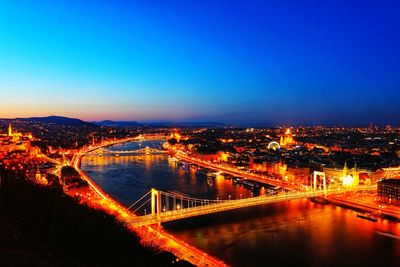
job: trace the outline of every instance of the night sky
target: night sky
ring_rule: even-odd
[[[211,121],[242,124],[366,124],[371,122],[379,124],[400,124],[400,1],[231,1],[182,0],[178,1],[0,1],[0,117],[9,117],[58,115],[76,117],[87,120],[188,121]]]

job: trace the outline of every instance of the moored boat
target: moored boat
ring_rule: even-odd
[[[329,204],[329,200],[325,199],[327,198],[321,197],[311,197],[310,200],[315,203],[323,205]]]
[[[233,179],[232,179],[234,184],[240,184],[242,180],[241,178],[237,177],[233,177]]]
[[[259,186],[260,185],[256,183],[248,180],[243,180],[242,183],[243,185],[248,186],[252,188],[258,188]]]
[[[358,212],[357,217],[371,221],[376,222],[377,220],[376,215],[375,215],[371,213],[359,213]]]
[[[380,235],[395,239],[400,240],[400,236],[398,235],[396,235],[392,233],[386,232],[376,231],[376,233],[380,234]]]

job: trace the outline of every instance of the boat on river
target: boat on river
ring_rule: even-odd
[[[239,177],[233,177],[232,179],[234,184],[240,184],[243,179]]]
[[[369,213],[359,213],[358,212],[357,217],[368,220],[374,222],[378,221],[377,220],[377,218],[375,214]]]
[[[394,233],[386,232],[376,231],[376,233],[381,235],[384,236],[398,240],[400,240],[400,236],[398,235],[392,234]]]
[[[309,199],[313,202],[317,204],[324,205],[329,204],[329,200],[323,197],[312,197]]]
[[[258,183],[247,180],[243,180],[242,183],[245,187],[246,186],[253,188],[259,188],[259,184]]]

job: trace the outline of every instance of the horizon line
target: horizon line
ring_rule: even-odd
[[[71,117],[59,115],[51,115],[47,116],[18,117],[10,118],[0,118],[0,120],[10,120],[42,118],[57,117],[62,118],[75,119],[90,123],[99,123],[107,121],[119,123],[127,123],[150,124],[192,124],[221,124],[227,127],[249,127],[253,128],[268,127],[316,127],[320,126],[327,127],[367,127],[372,125],[374,126],[385,127],[389,126],[394,127],[400,127],[400,124],[390,123],[378,123],[374,122],[364,123],[318,123],[315,124],[311,123],[287,123],[265,122],[240,122],[232,123],[221,121],[197,120],[171,120],[159,119],[137,120],[115,120],[111,119],[93,120],[88,120],[77,117]]]

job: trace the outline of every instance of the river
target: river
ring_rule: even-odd
[[[376,223],[356,217],[357,212],[331,205],[321,205],[305,200],[289,201],[205,216],[167,223],[164,227],[176,236],[194,245],[234,266],[399,266],[400,258],[400,240],[385,235],[387,232],[400,235],[400,223],[379,219]],[[255,192],[219,175],[211,179],[204,174],[180,165],[163,155],[143,155],[99,156],[93,154],[85,156],[82,160],[82,169],[105,191],[127,206],[135,201],[153,187],[165,191],[177,191],[194,197],[212,199],[244,198],[263,193],[263,189]],[[159,148],[160,140],[128,143],[111,147],[112,150],[129,150],[146,146]],[[138,213],[147,213],[149,208],[145,206]]]

